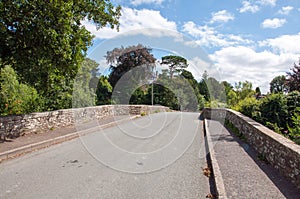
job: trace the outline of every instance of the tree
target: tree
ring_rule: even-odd
[[[191,72],[184,69],[183,69],[180,75],[181,76],[185,78],[189,83],[192,87],[194,91],[194,95],[196,95],[198,102],[198,109],[200,110],[204,108],[204,98],[200,93],[199,89],[198,84],[193,75]]]
[[[288,93],[286,97],[287,100],[288,114],[289,112],[287,121],[290,126],[292,123],[292,117],[295,113],[295,111],[300,109],[300,92],[298,91],[293,91],[289,93]]]
[[[190,71],[183,69],[180,74],[182,76],[186,79],[189,80],[193,81],[194,84],[194,82],[197,83],[197,81],[195,80],[193,75]]]
[[[108,78],[105,76],[101,75],[99,79],[99,80],[96,91],[96,96],[97,96],[96,100],[96,104],[99,105],[111,104],[112,87],[108,81]]]
[[[93,35],[82,25],[82,21],[86,19],[92,21],[99,28],[104,27],[108,25],[112,28],[119,26],[120,6],[114,7],[109,0],[81,0],[47,1],[33,0],[29,1],[23,0],[0,1],[0,35],[0,57],[4,64],[10,64],[18,74],[21,83],[27,83],[36,88],[38,92],[44,96],[50,109],[63,108],[69,108],[72,91],[72,84],[88,48],[92,43]]]
[[[208,76],[207,71],[203,71],[205,72],[203,73],[201,81],[198,84],[198,86],[200,94],[204,96],[205,100],[208,101],[210,100],[210,94],[207,86],[207,82]]]
[[[259,107],[261,114],[261,120],[264,124],[269,123],[271,123],[277,127],[286,129],[287,127],[287,122],[288,113],[287,100],[285,96],[281,93],[277,93],[279,94],[271,94],[261,100],[260,107]]]
[[[154,103],[160,105],[169,107],[174,110],[178,110],[180,109],[180,105],[178,99],[175,94],[175,93],[170,90],[169,88],[159,84],[155,84],[153,85],[154,99]],[[147,93],[145,97],[145,100],[147,104],[151,104],[151,96],[152,88],[150,87],[148,87],[148,89]]]
[[[226,95],[228,95],[228,94],[232,89],[233,91],[233,86],[229,83],[227,81],[223,81],[220,83],[224,86]]]
[[[210,100],[217,100],[223,102],[227,101],[226,100],[225,89],[224,85],[217,80],[213,77],[208,77],[208,79],[206,81],[207,88],[210,95]]]
[[[300,145],[300,108],[297,108],[293,116],[292,117],[292,126],[288,126],[289,134],[290,139],[294,141],[296,143]]]
[[[235,89],[238,95],[238,99],[241,100],[245,99],[246,97],[250,97],[254,95],[255,93],[255,92],[252,88],[252,83],[248,81],[244,81],[246,82],[239,82],[235,84]]]
[[[300,62],[299,60],[299,64],[294,64],[294,68],[290,69],[292,70],[292,72],[288,72],[287,74],[288,76],[286,82],[287,86],[289,87],[289,91],[300,91]]]
[[[270,83],[270,92],[273,93],[287,92],[288,90],[288,88],[286,84],[286,77],[283,75],[279,76],[278,76],[274,78],[273,79]]]
[[[23,114],[28,113],[40,110],[43,104],[43,101],[37,93],[35,89],[27,85],[20,83],[17,79],[17,75],[11,66],[6,65],[1,69],[0,78],[0,115]]]
[[[236,106],[238,104],[239,100],[237,94],[234,90],[230,90],[227,95],[227,103],[230,108],[237,109],[235,108],[233,107]]]
[[[259,102],[256,98],[252,97],[247,97],[240,101],[239,101],[236,107],[236,110],[242,113],[247,116],[252,118],[256,120],[258,120],[260,116],[259,109]]]
[[[130,46],[126,48],[122,47],[120,48],[116,48],[111,51],[108,51],[106,57],[107,63],[110,64],[110,68],[111,72],[109,76],[109,80],[110,84],[114,87],[120,78],[127,72],[133,68],[137,67],[138,66],[146,66],[144,71],[139,70],[139,74],[135,74],[137,75],[134,77],[138,79],[132,79],[132,81],[139,81],[139,79],[151,76],[151,69],[155,66],[155,62],[156,60],[151,53],[152,49],[144,46],[141,44],[136,45],[138,46]]]
[[[73,102],[72,106],[77,108],[80,107],[94,106],[95,104],[96,97],[95,93],[97,85],[94,85],[93,80],[94,82],[96,78],[97,79],[99,78],[95,77],[97,69],[97,68],[99,64],[93,60],[87,58],[82,62],[81,67],[80,67],[73,85],[73,91],[72,95],[73,99],[72,102]]]
[[[256,87],[255,90],[255,95],[256,99],[260,98],[261,94],[261,91],[259,87]]]
[[[146,104],[146,99],[145,99],[146,97],[145,92],[143,88],[139,87],[140,88],[137,88],[131,96],[129,103],[130,104]],[[149,104],[151,104],[150,102]],[[149,88],[150,90],[150,87]],[[151,91],[150,92],[151,94]]]
[[[173,78],[173,75],[176,70],[180,70],[188,67],[187,60],[185,58],[178,56],[173,55],[170,55],[162,57],[162,61],[161,64],[163,64],[168,65],[171,79]]]

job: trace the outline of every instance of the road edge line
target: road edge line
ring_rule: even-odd
[[[208,131],[207,119],[204,119],[204,123],[205,139],[206,143],[207,141],[208,149],[208,154],[210,158],[212,167],[214,180],[215,182],[215,186],[217,193],[217,197],[220,199],[227,199],[227,195],[226,193],[224,184],[221,172],[216,158],[215,153],[213,146],[212,140],[210,136],[209,129]]]

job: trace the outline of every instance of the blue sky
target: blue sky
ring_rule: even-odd
[[[106,50],[111,50],[115,47],[144,43],[154,49],[154,53],[157,58],[166,52],[183,55],[187,58],[190,64],[189,68],[197,79],[201,79],[201,75],[206,69],[209,74],[220,80],[225,80],[233,84],[239,81],[251,81],[254,87],[259,86],[265,94],[269,89],[269,83],[276,75],[284,75],[300,57],[300,28],[299,24],[300,14],[300,1],[296,0],[177,0],[111,0],[115,4],[122,5],[122,16],[120,20],[120,32],[106,28],[96,30],[93,24],[87,21],[82,22],[96,37],[94,44],[89,50],[88,56],[95,59],[97,53],[99,63],[105,68],[104,54]],[[169,38],[173,38],[173,42],[167,42]]]

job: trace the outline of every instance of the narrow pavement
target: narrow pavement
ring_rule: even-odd
[[[219,121],[207,120],[208,132],[210,135],[216,160],[220,169],[227,197],[231,199],[252,199],[256,198],[273,199],[281,199],[285,198],[292,199],[299,199],[300,193],[290,182],[270,165],[265,162],[255,151],[254,149],[245,142],[242,141],[228,131]]]
[[[210,192],[208,178],[202,174],[202,167],[206,167],[206,160],[205,155],[201,155],[204,150],[202,127],[202,122],[198,118],[200,113],[159,113],[137,119],[106,129],[99,129],[94,132],[76,139],[44,149],[4,162],[0,164],[0,198],[86,198],[117,199],[138,199],[143,198],[182,199],[205,198],[206,194]]]

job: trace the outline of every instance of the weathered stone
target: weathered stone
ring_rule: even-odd
[[[42,130],[46,130],[52,127],[57,128],[68,126],[77,123],[82,123],[95,120],[93,119],[101,119],[117,115],[138,115],[145,111],[146,114],[153,113],[156,111],[167,111],[170,109],[168,107],[158,106],[136,105],[107,105],[103,106],[89,107],[84,108],[70,109],[65,109],[61,110],[23,115],[4,116],[0,117],[0,136],[3,137],[15,136],[20,134],[26,132],[26,134]]]
[[[247,139],[247,142],[252,145],[255,150],[262,155],[281,173],[291,180],[299,189],[300,187],[300,175],[299,171],[300,165],[300,146],[296,144],[290,140],[279,134],[273,131],[251,119],[238,112],[228,109],[213,109],[207,108],[202,112],[202,116],[206,118],[215,120],[226,119],[230,121]]]

